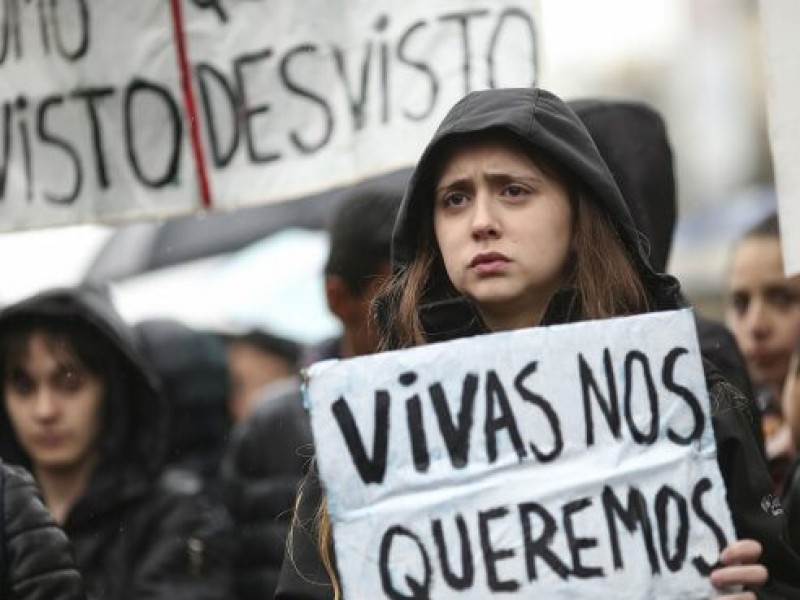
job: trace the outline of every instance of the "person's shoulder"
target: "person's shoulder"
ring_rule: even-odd
[[[9,491],[21,488],[28,488],[35,489],[36,485],[32,476],[27,470],[20,466],[12,465],[4,462],[0,462],[0,468],[5,481],[6,490]]]

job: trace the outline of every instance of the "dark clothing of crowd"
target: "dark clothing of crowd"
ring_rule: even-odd
[[[225,500],[236,526],[234,537],[236,544],[234,560],[236,599],[241,600],[253,600],[272,597],[277,585],[297,488],[313,454],[310,424],[301,402],[299,384],[262,401],[252,414],[232,432],[229,450],[222,464],[222,487]]]
[[[0,598],[7,600],[86,600],[82,578],[76,567],[69,541],[61,528],[57,526],[41,499],[33,478],[22,467],[14,467],[0,462]]]

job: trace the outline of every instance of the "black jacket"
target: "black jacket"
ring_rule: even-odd
[[[0,598],[7,600],[85,600],[82,578],[76,568],[71,547],[66,535],[56,524],[41,500],[35,483],[31,476],[20,467],[13,467],[0,462],[0,576]]]
[[[161,476],[165,440],[165,406],[154,377],[135,349],[129,330],[120,319],[105,296],[94,290],[51,290],[7,308],[0,315],[0,337],[17,327],[25,328],[32,324],[67,320],[77,325],[103,347],[114,374],[106,383],[104,421],[100,442],[101,456],[85,491],[67,515],[63,527],[74,547],[76,562],[83,576],[89,599],[124,600],[142,598],[172,600],[225,599],[229,594],[229,562],[226,537],[229,531],[229,522],[225,512],[202,497],[166,482]],[[0,456],[7,461],[30,467],[29,458],[16,439],[2,404],[0,408]]]
[[[167,319],[153,319],[138,322],[133,328],[139,346],[159,378],[168,409],[168,427],[165,461],[166,469],[188,471],[199,477],[210,491],[217,487],[220,463],[226,446],[231,425],[227,405],[229,380],[224,342],[214,333],[195,330],[178,321]]]
[[[229,447],[222,462],[221,477],[223,496],[235,524],[234,586],[237,600],[258,600],[272,597],[276,587],[284,554],[289,526],[298,485],[307,469],[313,452],[309,418],[302,405],[299,382],[292,378],[281,391],[264,398],[249,417],[233,430]]]
[[[398,271],[411,261],[421,240],[421,215],[430,200],[437,160],[443,149],[462,140],[488,134],[505,136],[555,160],[590,193],[609,216],[646,290],[652,310],[669,310],[684,306],[677,281],[671,276],[657,273],[650,267],[640,243],[640,236],[615,180],[582,122],[561,100],[548,92],[537,89],[505,89],[470,94],[459,102],[447,115],[420,159],[401,207],[393,238],[393,269]],[[800,598],[800,559],[789,546],[785,522],[779,504],[772,495],[769,477],[742,407],[747,405],[745,399],[707,364],[707,379],[714,409],[714,427],[718,448],[718,459],[728,492],[728,501],[738,536],[758,539],[765,548],[763,561],[769,568],[771,581],[759,594],[763,598]],[[421,308],[421,321],[429,340],[443,340],[483,333],[487,330],[468,299],[455,295],[443,271],[437,270],[429,281],[426,305]],[[330,588],[305,582],[320,572],[319,555],[313,543],[313,532],[296,531],[291,535],[295,546],[293,561],[285,561],[277,599],[330,598]],[[571,289],[564,289],[555,295],[543,319],[545,325],[574,321],[577,310],[577,297]],[[389,304],[378,307],[378,319],[384,320],[395,310]],[[301,519],[312,517],[314,506],[301,507]],[[312,502],[317,492],[306,495]]]

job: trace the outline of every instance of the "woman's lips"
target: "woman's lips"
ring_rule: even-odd
[[[781,356],[777,353],[760,351],[762,352],[750,352],[747,357],[749,362],[759,368],[764,369],[770,367],[780,360]]]
[[[39,445],[44,447],[53,448],[59,447],[65,443],[66,437],[65,435],[57,434],[48,434],[44,435],[40,435],[35,437],[35,442]]]
[[[480,275],[490,275],[502,273],[506,268],[510,261],[506,256],[500,253],[492,252],[488,253],[482,253],[475,256],[470,262],[469,267]]]

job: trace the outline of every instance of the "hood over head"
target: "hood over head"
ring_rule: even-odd
[[[132,328],[141,351],[159,377],[169,412],[166,466],[177,466],[210,478],[215,474],[223,453],[231,424],[227,406],[229,383],[225,346],[220,337],[213,333],[194,329],[177,320],[169,319],[150,319],[139,322]]]
[[[432,210],[432,192],[439,162],[452,143],[483,138],[504,137],[531,149],[532,154],[546,157],[555,163],[594,198],[609,215],[623,244],[641,277],[654,310],[679,307],[677,282],[674,278],[656,273],[649,264],[640,242],[640,236],[630,212],[616,182],[584,124],[566,103],[550,92],[536,88],[508,88],[472,92],[457,103],[446,116],[422,155],[412,176],[401,206],[393,234],[392,261],[395,273],[401,270],[413,259],[419,239],[424,211]],[[434,303],[447,297],[446,282],[433,282],[434,288],[427,296]]]
[[[125,465],[143,471],[149,476],[156,475],[162,463],[165,438],[166,407],[161,397],[158,379],[138,352],[131,331],[116,312],[107,296],[98,290],[90,288],[64,288],[46,291],[4,308],[0,313],[0,349],[4,348],[7,337],[11,332],[40,327],[46,329],[49,324],[66,324],[87,336],[106,352],[111,373],[105,375],[106,389],[104,416],[105,421],[101,435],[101,457],[98,470],[116,471]],[[28,456],[17,442],[9,421],[3,401],[0,405],[0,457],[7,461],[29,466]],[[0,350],[0,368],[5,372],[5,350]]]
[[[676,194],[673,155],[665,124],[660,114],[650,106],[641,102],[595,99],[577,99],[567,102],[587,128],[620,189],[637,227],[647,240],[645,250],[649,252],[649,262],[656,271],[665,273],[670,252],[676,217]]]

